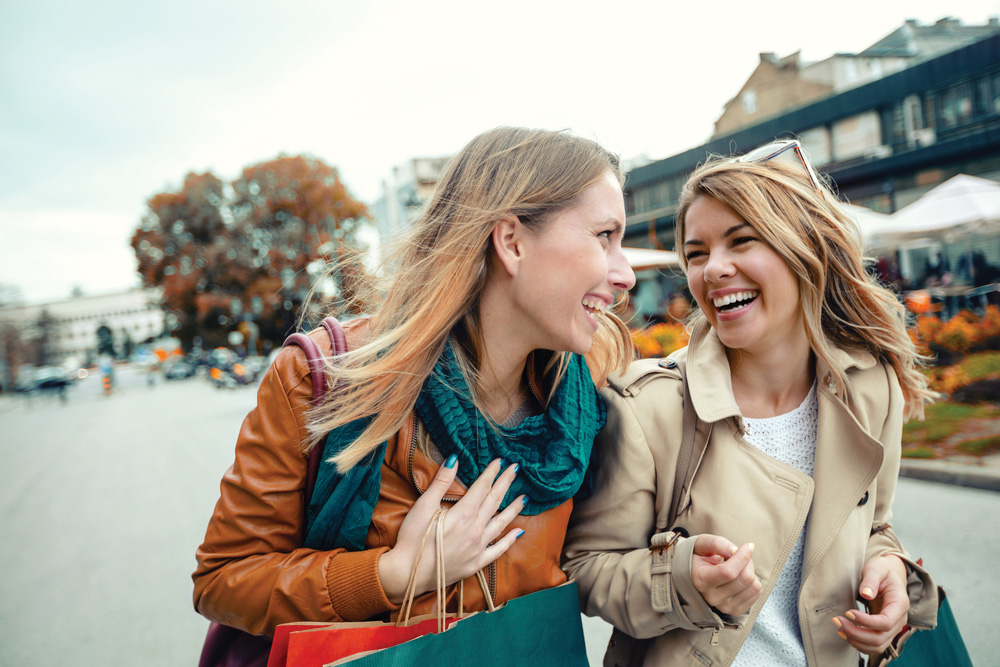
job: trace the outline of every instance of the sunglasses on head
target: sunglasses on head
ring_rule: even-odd
[[[737,158],[736,161],[745,163],[756,162],[766,162],[772,160],[781,160],[800,167],[804,169],[816,191],[822,195],[823,189],[820,179],[806,157],[799,141],[794,139],[777,141],[757,148]]]

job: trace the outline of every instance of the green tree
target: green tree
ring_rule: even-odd
[[[227,185],[212,173],[188,174],[179,191],[159,193],[148,199],[148,209],[131,240],[144,284],[163,287],[163,307],[177,324],[173,332],[189,350],[195,337],[201,337],[206,348],[226,344],[227,335],[246,319],[255,320],[260,332],[257,342],[279,343],[295,324],[296,315],[318,270],[360,246],[355,234],[368,215],[363,204],[351,197],[335,169],[314,157],[282,157],[246,167],[239,178]]]

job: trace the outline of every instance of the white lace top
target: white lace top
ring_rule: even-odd
[[[797,606],[806,533],[803,529],[789,556],[773,589],[757,617],[748,637],[733,663],[734,667],[806,666],[806,661],[798,618]],[[788,413],[771,418],[755,419],[744,418],[745,440],[762,452],[812,477],[814,470],[818,415],[816,386],[815,381],[807,396],[800,406]]]

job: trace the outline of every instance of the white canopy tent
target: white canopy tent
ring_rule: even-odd
[[[648,269],[656,269],[679,268],[679,261],[678,254],[672,251],[642,248],[626,247],[622,247],[624,253],[631,267],[635,271],[640,271]]]
[[[870,225],[863,230],[870,247],[896,246],[903,243],[920,239],[931,239],[946,242],[950,242],[971,236],[1000,235],[1000,183],[986,179],[963,174],[959,174],[931,190],[916,201],[893,214],[880,223]]]

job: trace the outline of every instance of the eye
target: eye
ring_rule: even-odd
[[[744,245],[748,243],[754,242],[760,240],[754,236],[744,236],[733,239],[732,244],[733,246]]]
[[[699,250],[694,250],[686,253],[685,257],[686,261],[690,264],[707,256],[706,252]]]

